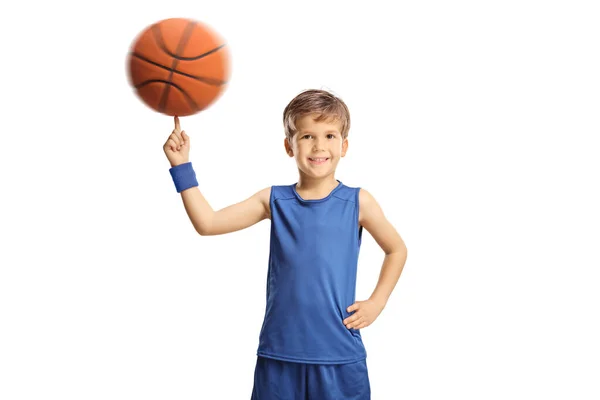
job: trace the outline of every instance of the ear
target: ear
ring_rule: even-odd
[[[344,157],[346,154],[348,147],[348,138],[345,138],[342,143],[342,146],[341,157]]]
[[[284,140],[284,146],[287,154],[291,157],[293,157],[293,151],[290,142],[287,137]]]

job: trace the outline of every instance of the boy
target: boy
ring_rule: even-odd
[[[366,353],[359,330],[370,325],[382,311],[401,274],[407,255],[407,249],[401,237],[386,218],[373,196],[364,189],[346,186],[334,176],[338,162],[347,152],[350,117],[347,105],[340,99],[324,90],[307,90],[295,97],[284,110],[283,118],[285,133],[284,146],[289,157],[294,157],[298,168],[299,178],[297,184],[267,187],[245,200],[215,212],[200,192],[189,158],[190,138],[180,129],[179,120],[175,116],[175,128],[163,148],[171,166],[170,172],[193,226],[200,235],[219,235],[247,228],[267,218],[271,219],[271,237],[268,270],[266,312],[259,339],[252,400],[284,399],[289,400],[370,399],[370,386],[366,362]],[[377,285],[369,300],[355,301],[356,271],[363,227],[367,229],[386,254]]]

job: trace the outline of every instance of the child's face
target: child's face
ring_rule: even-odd
[[[285,142],[286,151],[290,157],[295,157],[298,168],[304,173],[312,177],[324,177],[334,172],[341,157],[345,156],[348,145],[348,139],[342,139],[340,131],[342,125],[338,122],[315,122],[313,119],[319,115],[314,114],[299,117],[296,123],[297,133],[293,136],[291,146],[286,137]]]

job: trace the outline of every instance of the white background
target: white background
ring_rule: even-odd
[[[281,117],[284,107],[300,90],[327,88],[345,100],[352,114],[349,151],[335,175],[345,184],[369,189],[410,249],[406,266],[384,312],[363,332],[373,399],[600,399],[599,292],[599,157],[600,99],[599,14],[592,1],[457,1],[367,2],[327,1],[214,1],[31,2],[2,5],[2,99],[0,327],[0,399],[249,399],[264,309],[270,222],[266,220],[248,229],[224,236],[202,237],[195,233],[173,184],[162,146],[174,126],[171,118],[151,111],[136,96],[127,82],[125,59],[133,38],[150,23],[169,17],[193,18],[209,24],[226,39],[232,58],[231,84],[219,101],[202,113],[182,119],[182,126],[191,137],[191,157],[203,193],[215,210],[245,199],[265,186],[297,182],[295,162],[284,153]],[[359,261],[357,300],[367,299],[376,284],[384,254],[366,231]]]

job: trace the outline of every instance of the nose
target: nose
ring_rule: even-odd
[[[313,147],[313,151],[316,151],[323,150],[323,145],[321,144],[322,142],[318,139],[317,138],[314,142]]]

